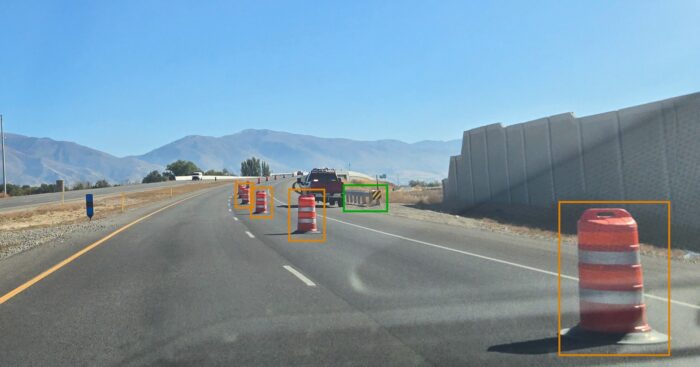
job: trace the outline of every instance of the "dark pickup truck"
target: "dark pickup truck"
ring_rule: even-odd
[[[302,178],[297,178],[297,183],[300,187],[305,188],[319,189],[321,188],[325,189],[325,201],[330,205],[338,204],[337,205],[342,207],[342,195],[343,185],[341,179],[336,174],[335,170],[326,168],[324,169],[312,169],[303,181]],[[318,191],[312,191],[317,202],[323,201],[323,193]]]

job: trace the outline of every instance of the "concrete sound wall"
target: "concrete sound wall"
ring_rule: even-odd
[[[583,196],[585,192],[585,186],[582,141],[580,131],[580,125],[571,113],[567,113],[550,117],[549,122],[550,133],[552,138],[551,143],[552,165],[553,170],[554,194],[558,200],[575,200]]]
[[[672,200],[674,236],[700,237],[700,186],[700,93],[688,95],[605,113],[577,118],[571,112],[504,127],[497,123],[464,131],[461,155],[451,158],[448,179],[444,181],[446,198],[451,197],[453,209],[463,209],[484,203],[523,204],[546,208],[554,208],[559,200]]]
[[[510,202],[509,182],[507,160],[507,152],[505,130],[500,124],[495,125],[486,126],[487,156],[488,162],[489,186],[491,194],[491,200],[496,202],[505,203]]]
[[[523,124],[518,124],[506,127],[507,147],[507,159],[509,178],[509,187],[511,203],[520,204],[529,204],[529,192],[527,184],[527,171],[525,157],[525,150],[523,128]]]
[[[549,127],[549,122],[547,118],[543,118],[523,124],[523,128],[525,144],[525,155],[529,197],[529,203],[535,205],[549,205],[554,199],[554,195]]]
[[[482,127],[470,131],[469,137],[470,153],[468,157],[464,157],[464,159],[469,159],[471,164],[472,169],[473,199],[474,203],[479,203],[491,200],[491,194],[487,150],[486,128]]]

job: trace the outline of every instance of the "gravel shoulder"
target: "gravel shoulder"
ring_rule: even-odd
[[[18,212],[0,214],[0,261],[15,255],[43,245],[56,246],[82,234],[91,234],[111,231],[135,219],[139,215],[184,198],[197,192],[221,186],[220,184],[192,185],[175,188],[172,193],[170,188],[145,192],[133,193],[125,196],[125,206],[123,212],[121,208],[121,201],[119,197],[102,198],[95,206],[96,214],[91,221],[84,214],[84,205],[75,203],[50,205]]]

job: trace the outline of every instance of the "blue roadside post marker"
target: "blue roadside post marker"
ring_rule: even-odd
[[[87,216],[91,219],[93,217],[94,213],[93,199],[93,195],[91,194],[86,194],[86,212]]]

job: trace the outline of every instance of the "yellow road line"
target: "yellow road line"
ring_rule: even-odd
[[[55,265],[1,297],[0,298],[0,304],[2,304],[50,275],[56,271],[70,263],[79,257],[107,241],[134,225],[158,213],[192,198],[196,197],[205,193],[203,192],[198,194],[190,196],[168,205],[152,212],[121,227],[104,237],[98,240]]]

